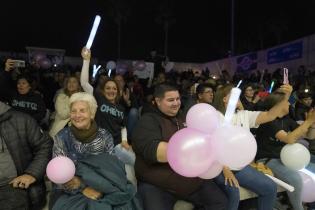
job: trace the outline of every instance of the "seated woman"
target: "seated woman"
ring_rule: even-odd
[[[73,160],[76,165],[76,175],[68,182],[60,186],[55,186],[52,194],[50,206],[53,210],[88,209],[116,209],[140,209],[138,202],[135,198],[135,189],[132,184],[127,181],[124,169],[124,165],[113,155],[114,151],[113,139],[111,135],[107,130],[98,127],[94,119],[97,108],[97,104],[95,99],[92,95],[82,92],[73,94],[70,98],[70,114],[71,126],[62,129],[54,138],[53,156],[66,156]]]
[[[240,196],[238,187],[241,186],[254,192],[258,195],[258,199],[257,210],[272,210],[276,199],[277,188],[274,182],[266,176],[249,165],[240,170],[236,170],[235,175],[229,168],[225,166],[221,175],[215,178],[216,183],[224,190],[228,197],[228,210],[234,210],[238,209]],[[273,107],[269,111],[265,112],[251,111],[243,110],[243,106],[239,100],[238,107],[240,110],[235,113],[232,119],[232,124],[234,125],[241,126],[247,129],[257,127],[261,124],[274,120],[285,104],[284,102]],[[225,113],[228,103],[231,91],[233,87],[232,85],[226,85],[216,91],[213,106],[223,114]],[[291,95],[292,86],[286,85],[281,88],[287,95]]]
[[[256,104],[259,102],[260,98],[258,95],[255,95],[255,90],[253,89],[253,85],[249,83],[248,83],[244,85],[242,89],[242,93],[240,97],[240,99],[245,110],[253,111],[257,110]]]
[[[1,89],[6,90],[4,94],[6,96],[4,101],[8,102],[11,107],[18,111],[20,111],[28,114],[36,120],[40,124],[45,116],[46,112],[46,106],[44,101],[41,95],[34,91],[32,87],[33,79],[29,74],[24,73],[17,76],[16,84],[12,77],[14,73],[13,60],[8,59],[5,64],[5,71],[0,73],[0,82],[1,80],[0,87]],[[0,96],[1,99],[5,96]]]
[[[119,86],[116,81],[110,78],[107,79],[101,83],[98,89],[94,89],[89,82],[89,65],[91,56],[91,52],[88,48],[83,48],[81,54],[83,61],[82,71],[80,80],[82,87],[84,91],[90,94],[95,96],[97,103],[98,107],[95,119],[97,123],[100,127],[105,129],[110,132],[113,137],[114,144],[116,155],[126,164],[133,167],[135,160],[135,156],[130,145],[128,144],[126,124],[126,119],[124,107],[119,104],[120,95],[120,91]]]
[[[52,124],[51,128],[49,132],[50,136],[53,137],[70,122],[70,108],[69,99],[71,95],[82,90],[81,89],[80,83],[76,76],[71,76],[67,78],[66,79],[66,84],[64,89],[57,95],[55,105],[55,118]]]
[[[260,126],[257,131],[258,148],[257,159],[263,159],[266,165],[271,168],[276,177],[277,177],[291,185],[296,189],[292,192],[287,192],[291,204],[294,210],[304,210],[301,199],[302,183],[302,179],[299,174],[298,171],[292,170],[283,165],[280,159],[280,153],[283,146],[287,144],[291,144],[295,143],[309,131],[315,129],[315,111],[313,110],[309,111],[305,120],[300,126],[288,115],[289,111],[289,102],[287,101],[286,107],[280,111],[277,119],[273,121]],[[285,95],[281,92],[277,91],[267,97],[265,101],[265,109],[268,110],[272,107],[285,99]],[[315,156],[311,155],[311,163],[306,167],[313,172],[315,172]],[[314,139],[315,135],[308,135],[308,139]],[[313,208],[315,207],[315,203],[312,203]]]

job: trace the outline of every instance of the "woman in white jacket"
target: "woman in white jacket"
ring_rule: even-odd
[[[79,80],[75,76],[71,76],[66,79],[65,87],[57,96],[55,104],[55,117],[50,130],[49,133],[51,137],[53,137],[61,130],[65,127],[66,127],[68,123],[70,120],[70,111],[69,107],[70,107],[69,99],[72,94],[78,92],[82,91]]]

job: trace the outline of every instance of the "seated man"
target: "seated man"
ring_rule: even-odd
[[[44,176],[47,164],[51,157],[52,146],[53,142],[48,135],[43,133],[35,120],[30,116],[21,112],[15,111],[5,104],[0,101],[0,143],[1,147],[0,154],[0,209],[10,210],[41,209],[45,204],[46,193],[44,181]]]
[[[203,180],[199,178],[190,178],[184,177],[176,173],[171,168],[168,163],[167,156],[167,150],[168,142],[173,134],[184,127],[184,121],[178,112],[181,104],[178,90],[173,86],[165,84],[161,84],[156,87],[154,93],[155,107],[154,111],[144,114],[136,126],[132,137],[133,145],[136,155],[135,170],[138,181],[138,190],[143,200],[144,209],[149,210],[172,210],[175,202],[179,198],[190,202],[197,207],[200,207],[206,210],[216,210],[225,209],[227,201],[224,194],[212,180]]]

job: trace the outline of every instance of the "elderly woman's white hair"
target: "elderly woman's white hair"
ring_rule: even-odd
[[[82,101],[87,102],[88,105],[93,119],[94,119],[97,109],[97,104],[96,99],[92,95],[85,92],[80,92],[72,94],[69,100],[70,100],[70,108],[74,102]]]

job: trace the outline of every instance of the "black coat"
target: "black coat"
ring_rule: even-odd
[[[13,160],[17,171],[17,175],[28,174],[36,178],[36,182],[29,187],[28,191],[32,206],[33,205],[38,205],[41,203],[45,202],[46,193],[45,189],[44,178],[46,167],[50,159],[51,159],[53,142],[49,135],[42,132],[36,121],[33,118],[26,114],[11,109],[0,115],[0,136],[3,138]]]

